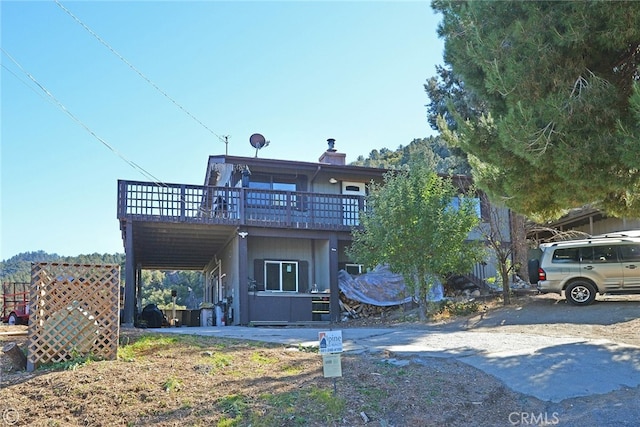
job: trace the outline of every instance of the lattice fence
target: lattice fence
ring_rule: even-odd
[[[120,287],[120,265],[91,265],[56,263],[33,263],[31,275],[29,335],[28,354],[28,368],[33,371],[40,363],[61,362],[82,355],[92,355],[99,358],[116,359],[119,335]]]

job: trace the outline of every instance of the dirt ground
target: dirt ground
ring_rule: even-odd
[[[637,425],[638,413],[626,409],[638,407],[640,390],[627,388],[604,395],[570,399],[557,403],[546,402],[512,391],[495,378],[456,360],[433,358],[403,360],[392,354],[342,354],[342,378],[323,378],[322,357],[315,350],[207,337],[146,336],[144,330],[122,330],[119,359],[115,361],[93,361],[37,370],[33,373],[14,372],[3,357],[0,397],[1,425],[66,426],[196,426],[200,425],[239,426],[471,426],[550,425],[573,426],[598,425]],[[481,313],[453,318],[441,318],[430,326],[453,330],[488,331],[606,339],[640,347],[640,297],[600,298],[590,307],[572,307],[557,295],[519,297],[510,307],[502,307],[499,302],[484,301]],[[425,327],[405,314],[347,322],[343,327],[376,326],[403,321],[402,327]],[[14,341],[24,345],[26,336],[0,335],[3,344]],[[0,333],[24,331],[25,327],[0,326]]]

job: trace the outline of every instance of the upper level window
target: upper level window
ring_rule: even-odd
[[[287,201],[287,192],[296,192],[297,187],[295,182],[287,182],[279,180],[266,176],[252,176],[248,188],[258,190],[269,190],[269,192],[253,191],[248,194],[247,201],[249,205],[258,206],[285,206]],[[292,204],[296,202],[296,194],[290,194]]]

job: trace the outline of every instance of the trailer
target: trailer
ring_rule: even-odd
[[[4,282],[2,285],[2,316],[0,319],[1,321],[10,325],[15,325],[22,324],[27,325],[29,320],[29,290],[30,284],[21,282]]]

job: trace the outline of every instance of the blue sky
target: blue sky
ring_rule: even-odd
[[[384,147],[392,149],[433,134],[426,120],[427,96],[422,86],[442,61],[443,42],[435,34],[439,20],[426,1],[395,2],[217,2],[131,2],[1,1],[1,175],[0,260],[22,252],[40,250],[63,255],[124,252],[116,214],[117,179],[150,180],[121,158],[134,162],[150,174],[167,183],[203,184],[208,155],[225,154],[225,145],[218,137],[229,135],[228,154],[254,157],[248,136],[258,131],[272,143],[261,151],[258,157],[315,162],[327,147],[326,138],[336,138],[336,149],[347,154],[347,163]],[[163,95],[59,6],[66,8],[168,96]],[[108,148],[62,110],[38,85],[50,92],[67,110],[114,150]],[[206,126],[202,125],[173,103],[172,99]]]

